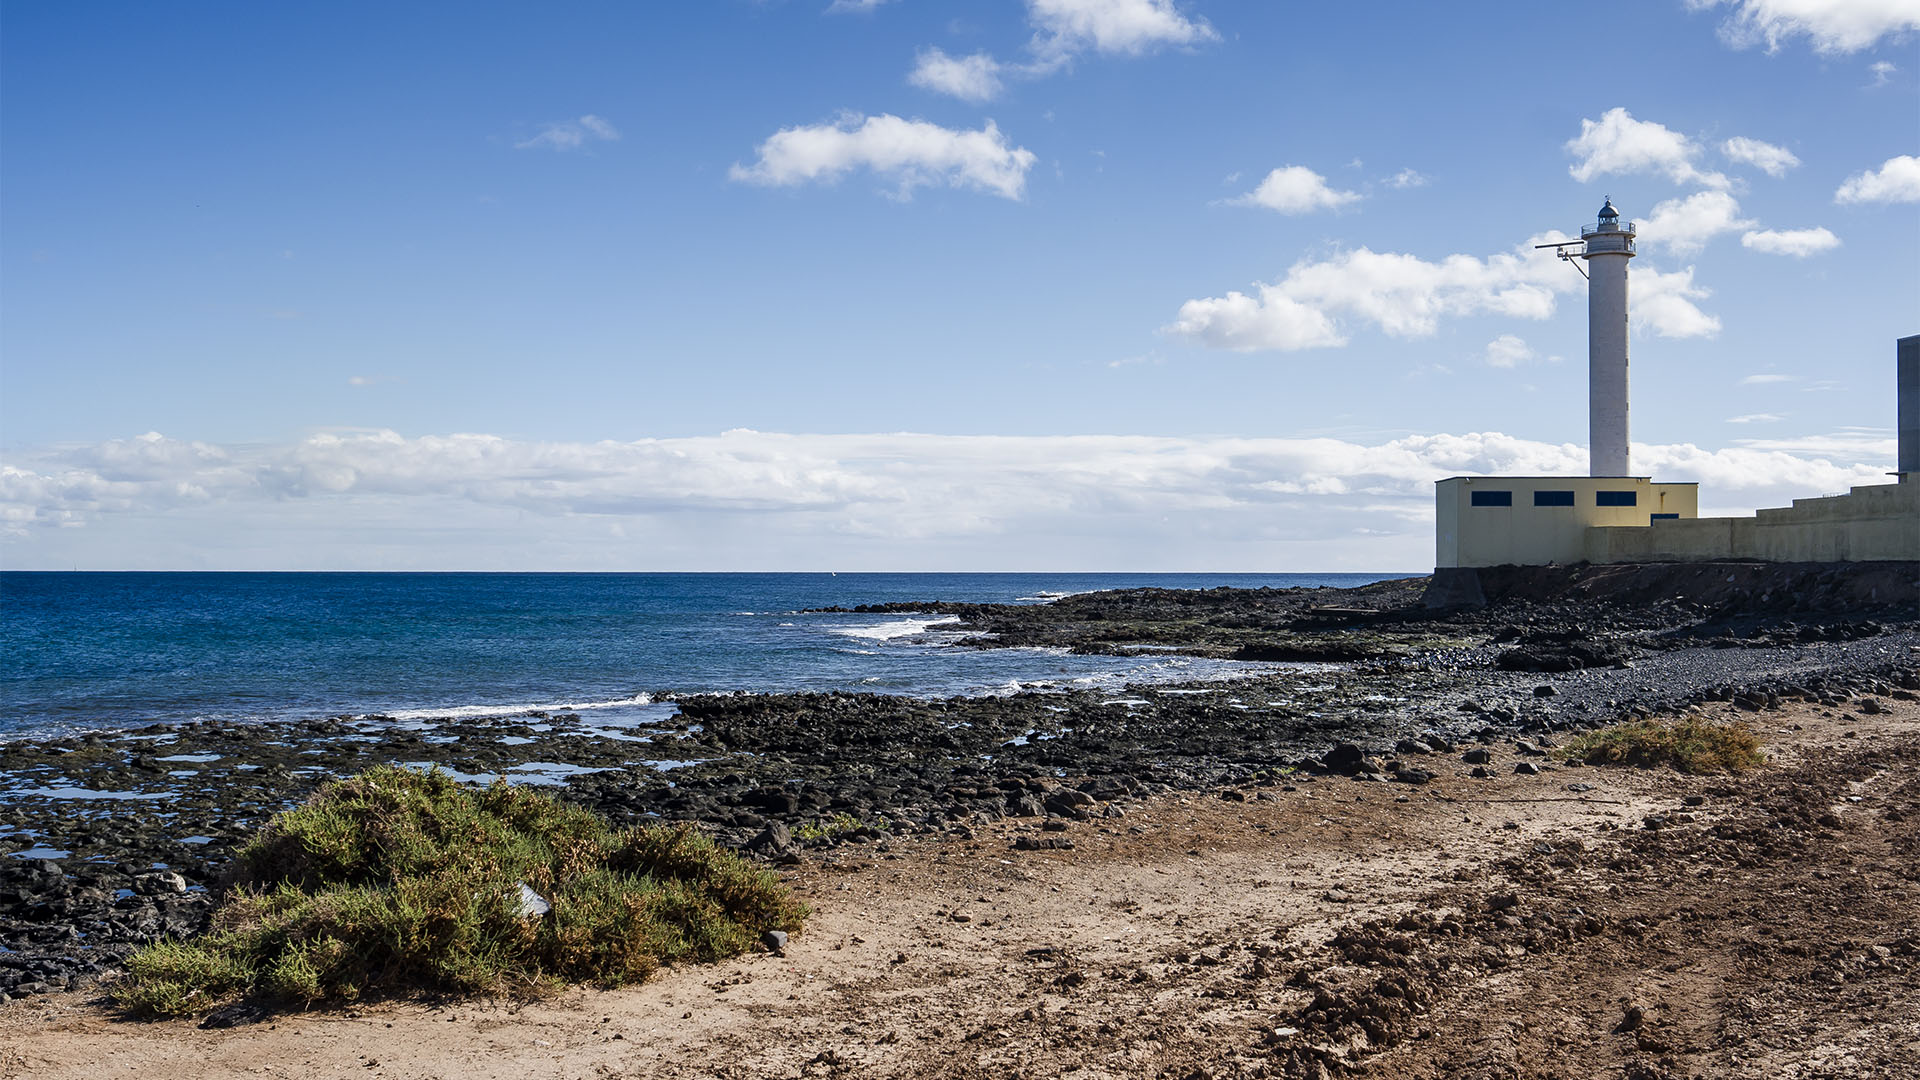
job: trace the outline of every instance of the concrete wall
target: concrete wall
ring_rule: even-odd
[[[1698,518],[1656,522],[1640,528],[1596,527],[1587,531],[1586,558],[1595,563],[1743,560],[1789,562],[1920,561],[1920,479],[1903,483],[1853,488],[1847,495],[1795,500],[1791,508],[1762,509],[1752,518]]]
[[[1588,559],[1588,531],[1595,526],[1646,526],[1655,513],[1673,513],[1684,519],[1697,517],[1697,484],[1655,483],[1644,477],[1452,477],[1436,484],[1436,568],[1511,565],[1573,564]],[[1573,506],[1536,506],[1536,492],[1573,492]],[[1598,506],[1597,492],[1633,492],[1634,506]],[[1511,494],[1511,506],[1473,505],[1474,493],[1505,492]]]
[[[1897,470],[1905,477],[1920,478],[1920,335],[1897,339]]]

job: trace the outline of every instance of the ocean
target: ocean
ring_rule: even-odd
[[[1355,586],[1398,574],[885,574],[701,573],[647,574],[73,573],[0,572],[0,737],[206,719],[270,721],[336,715],[387,715],[398,719],[514,714],[543,709],[641,711],[661,695],[677,692],[847,690],[939,697],[1054,687],[1168,683],[1213,678],[1259,666],[1167,656],[1123,658],[1070,655],[1061,650],[957,648],[948,618],[806,612],[802,609],[923,600],[1038,603],[1076,592],[1149,586],[1169,588]]]

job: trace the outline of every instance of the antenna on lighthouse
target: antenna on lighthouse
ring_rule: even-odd
[[[1554,249],[1558,258],[1570,264],[1582,277],[1591,280],[1586,270],[1581,267],[1578,260],[1586,258],[1585,246],[1586,240],[1583,235],[1582,239],[1547,244],[1535,245],[1535,249]],[[1603,216],[1605,209],[1611,208],[1610,195],[1604,198]],[[1576,248],[1580,250],[1569,251],[1568,248]]]

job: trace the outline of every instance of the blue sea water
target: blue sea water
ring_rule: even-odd
[[[1113,686],[1210,678],[1246,666],[1176,657],[1078,657],[1059,650],[953,648],[956,634],[931,617],[808,613],[802,609],[900,601],[1038,602],[1082,591],[1150,586],[1175,588],[1353,586],[1401,574],[585,574],[117,573],[0,573],[0,735],[200,719],[264,720],[378,713],[399,717],[506,715],[542,708],[636,709],[665,692],[856,690],[927,696],[992,693],[1047,686]]]

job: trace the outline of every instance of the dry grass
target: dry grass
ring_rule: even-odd
[[[1590,732],[1571,740],[1560,753],[1565,760],[1578,760],[1593,765],[1625,764],[1643,767],[1670,767],[1689,774],[1739,772],[1766,764],[1759,738],[1741,723],[1717,723],[1694,715],[1670,722],[1645,720],[1620,724]]]

